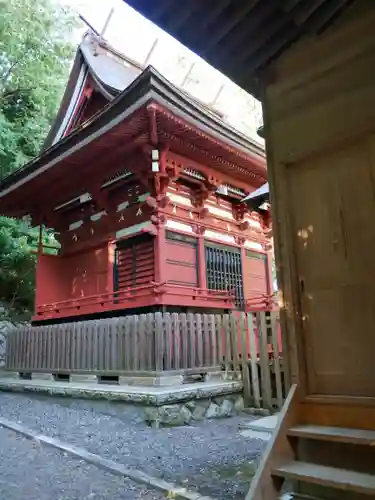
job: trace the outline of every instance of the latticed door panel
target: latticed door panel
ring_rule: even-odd
[[[114,289],[118,290],[136,287],[146,285],[154,280],[154,242],[152,237],[141,237],[129,239],[123,242],[119,242],[115,250],[114,277]]]
[[[205,248],[207,289],[234,292],[236,305],[240,309],[244,308],[244,296],[242,270],[241,253],[239,249],[223,245],[210,243],[206,243]]]

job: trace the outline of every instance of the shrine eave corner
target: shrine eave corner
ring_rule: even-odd
[[[187,138],[192,152],[198,151],[203,139],[206,152],[212,150],[213,157],[219,157],[223,160],[222,169],[227,163],[234,170],[239,169],[246,174],[256,187],[262,185],[267,179],[265,156],[264,150],[255,142],[238,132],[214,113],[208,110],[179,90],[164,78],[152,67],[148,67],[137,79],[102,110],[66,137],[46,150],[33,161],[4,179],[0,186],[1,212],[7,215],[18,215],[16,207],[24,204],[25,197],[32,199],[52,182],[70,175],[77,175],[77,166],[102,159],[117,151],[120,159],[122,149],[132,147],[132,144],[149,141],[149,117],[150,105],[155,114],[161,141],[173,143],[175,149],[186,147]]]

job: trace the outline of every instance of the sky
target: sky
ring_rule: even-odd
[[[101,31],[112,7],[114,11],[104,35],[114,48],[141,64],[144,64],[152,46],[157,38],[157,43],[148,62],[173,83],[184,88],[188,92],[205,103],[211,104],[223,114],[226,120],[240,131],[251,137],[262,145],[264,141],[257,135],[256,130],[261,123],[261,107],[259,102],[236,85],[223,75],[158,27],[146,19],[121,0],[59,0],[63,4],[67,4],[84,17],[97,31]],[[87,27],[82,22],[82,27],[77,33],[77,44]]]

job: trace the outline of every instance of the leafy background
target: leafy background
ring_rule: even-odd
[[[54,0],[0,0],[0,180],[38,155],[59,106],[68,76],[75,49],[71,40],[76,24],[76,19],[71,11],[63,7]],[[39,228],[31,228],[27,220],[21,221],[0,216],[0,301],[3,313],[11,317],[22,315],[29,316],[33,308],[35,269],[36,257],[35,252],[39,236]],[[43,242],[48,245],[56,245],[53,235],[53,231],[43,228]]]

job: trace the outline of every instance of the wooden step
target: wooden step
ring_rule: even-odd
[[[286,479],[305,482],[306,483],[315,484],[332,488],[371,495],[375,495],[375,475],[373,475],[326,466],[319,465],[311,463],[293,461],[277,467],[272,470],[272,476],[280,477]]]
[[[349,444],[353,444],[375,446],[375,431],[336,427],[331,427],[308,425],[304,425],[302,426],[295,426],[288,430],[288,436],[326,441],[339,442]]]

